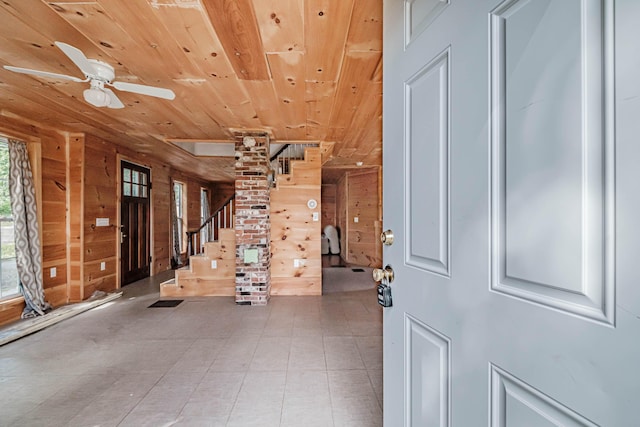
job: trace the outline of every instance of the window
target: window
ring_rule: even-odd
[[[148,182],[148,174],[141,171],[126,167],[123,167],[123,195],[127,197],[148,198],[149,191],[148,190],[149,183]]]
[[[182,182],[174,181],[174,194],[175,198],[176,212],[178,231],[179,247],[182,252],[186,251],[185,241],[186,217],[184,210],[185,200],[185,186]]]
[[[0,299],[15,297],[19,295],[14,236],[14,229],[9,190],[9,160],[8,143],[7,139],[0,137]]]

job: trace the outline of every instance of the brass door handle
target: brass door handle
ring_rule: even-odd
[[[380,238],[381,242],[385,245],[389,246],[393,244],[394,239],[394,235],[392,231],[393,230],[388,229],[381,233]]]
[[[377,268],[373,270],[373,280],[378,283],[379,283],[386,279],[387,283],[393,282],[394,278],[394,271],[391,266],[387,265],[382,270]]]

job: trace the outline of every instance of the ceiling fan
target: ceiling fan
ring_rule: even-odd
[[[68,44],[56,41],[55,45],[65,53],[71,60],[85,75],[84,79],[72,76],[5,65],[4,68],[14,72],[58,79],[70,80],[76,82],[89,82],[91,87],[83,92],[85,101],[97,107],[107,107],[117,109],[125,106],[110,88],[104,86],[111,86],[121,91],[136,93],[171,100],[175,98],[174,92],[168,89],[125,82],[113,81],[115,77],[114,68],[103,61],[87,58],[81,50]]]

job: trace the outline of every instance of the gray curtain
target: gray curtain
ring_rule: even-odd
[[[174,189],[174,182],[175,181],[171,180],[170,185],[171,201],[170,205],[170,209],[172,232],[173,239],[172,240],[172,256],[171,260],[172,268],[176,268],[181,265],[180,234],[180,228],[178,222],[176,207],[176,195]]]
[[[204,217],[203,221],[206,221],[209,217],[211,215],[208,197],[208,191],[201,192],[201,196],[202,212]],[[204,243],[210,241],[212,223],[210,222],[207,226],[203,227],[201,231],[201,247],[204,247]]]
[[[10,158],[9,181],[11,204],[14,221],[15,235],[16,260],[20,290],[25,300],[26,306],[22,314],[23,319],[45,314],[51,307],[45,300],[43,286],[42,259],[36,205],[35,189],[26,144],[20,141],[9,140],[8,145]]]

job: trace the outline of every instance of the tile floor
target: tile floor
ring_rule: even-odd
[[[382,312],[376,301],[375,290],[333,293],[320,297],[273,297],[267,307],[236,306],[231,298],[189,298],[175,308],[146,308],[158,299],[158,283],[168,277],[162,275],[124,287],[124,297],[0,348],[0,426],[319,426],[382,426]]]

